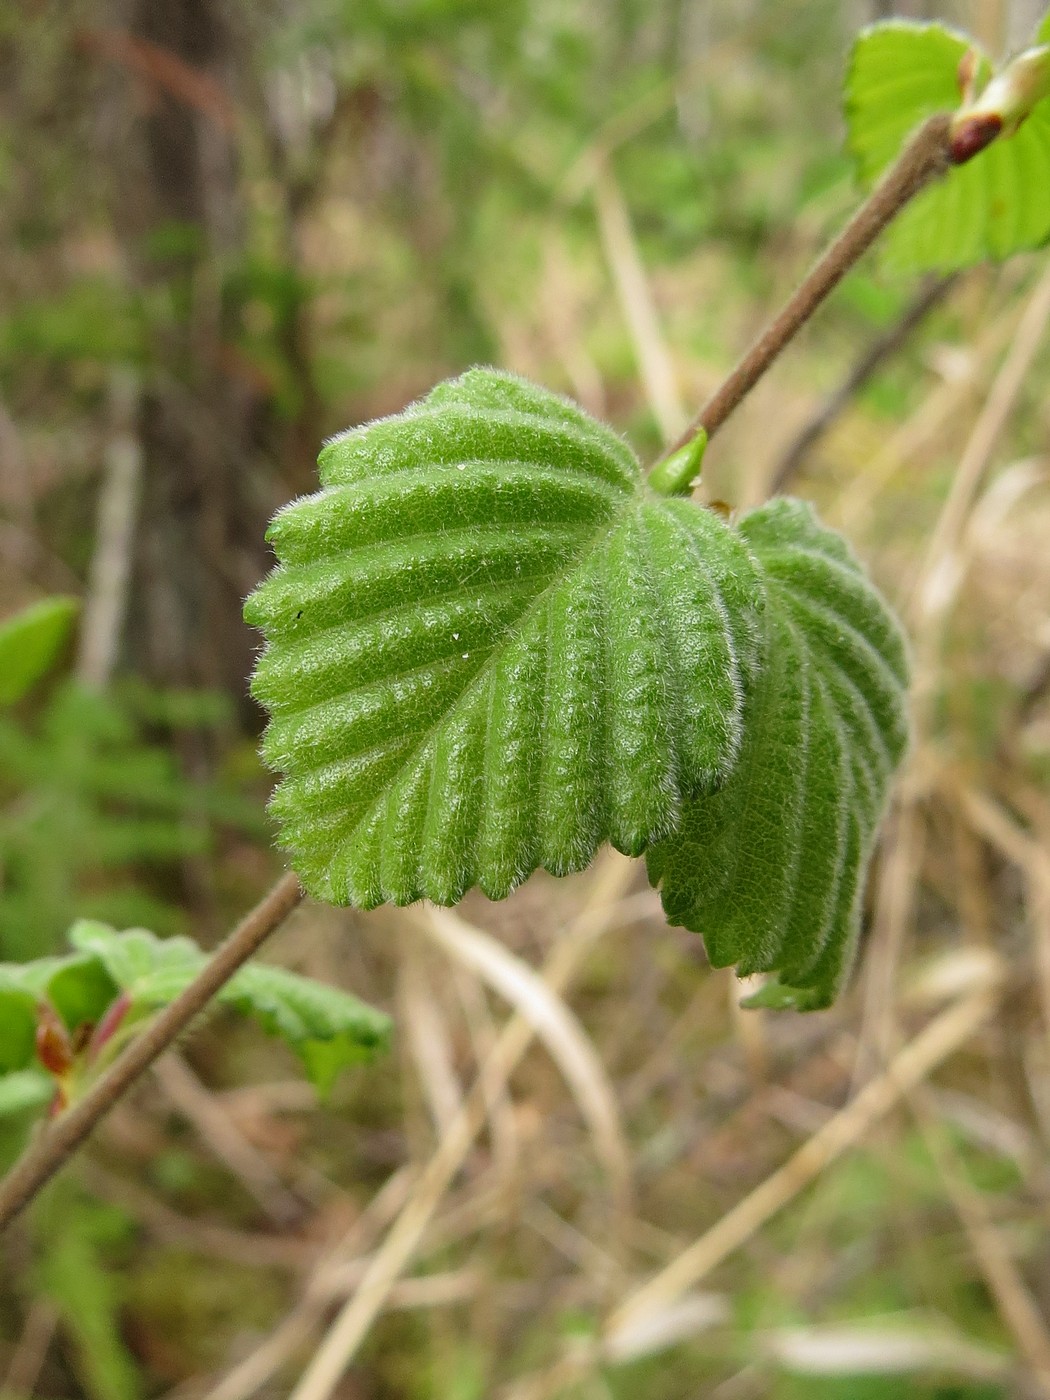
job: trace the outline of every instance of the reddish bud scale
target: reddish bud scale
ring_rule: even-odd
[[[89,1060],[94,1060],[105,1045],[113,1036],[131,1007],[131,999],[126,992],[122,992],[109,1006],[95,1029],[90,1041],[88,1053]]]
[[[60,1077],[67,1074],[73,1063],[73,1053],[69,1038],[63,1026],[52,1013],[42,1017],[36,1031],[36,1052],[41,1064],[51,1073]]]
[[[951,157],[954,164],[959,165],[966,163],[993,142],[1003,129],[1002,118],[994,114],[974,115],[965,120],[952,133],[950,143]]]

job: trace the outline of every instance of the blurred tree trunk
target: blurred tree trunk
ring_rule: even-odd
[[[109,12],[121,140],[103,155],[113,166],[113,218],[132,276],[156,310],[140,411],[144,477],[129,620],[129,637],[136,669],[158,684],[204,686],[243,696],[254,641],[241,620],[241,601],[265,567],[264,527],[273,502],[262,486],[258,453],[269,415],[266,390],[224,345],[223,275],[241,253],[244,219],[234,117],[236,54],[227,18],[234,9],[218,0],[119,0]]]

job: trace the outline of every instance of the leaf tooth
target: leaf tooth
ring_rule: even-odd
[[[334,699],[375,680],[435,661],[490,650],[530,603],[537,586],[528,580],[439,599],[424,598],[415,604],[384,613],[358,624],[327,628],[300,641],[264,651],[257,662],[251,693],[275,715],[295,713]]]
[[[430,724],[443,706],[453,701],[481,665],[481,656],[465,659],[458,657],[431,662],[412,670],[380,679],[344,696],[294,714],[272,720],[264,735],[263,750],[267,762],[274,768],[295,775],[325,763],[349,757],[399,734],[417,732]]]
[[[368,910],[382,904],[386,897],[380,877],[384,811],[381,804],[374,804],[354,830],[351,838],[342,844],[332,860],[329,876],[334,902]]]
[[[295,776],[282,779],[270,801],[270,812],[281,821],[294,822],[298,812],[309,810],[312,816],[322,816],[330,812],[348,812],[361,809],[373,799],[376,788],[399,769],[410,740],[399,738],[340,760],[324,764]]]
[[[429,742],[413,757],[382,802],[382,828],[379,851],[380,883],[385,898],[397,905],[406,905],[424,897],[425,889],[420,867],[424,828],[431,777],[433,743]]]
[[[811,732],[806,752],[805,807],[800,842],[800,857],[795,876],[793,904],[785,924],[777,965],[784,983],[803,986],[805,977],[817,963],[833,931],[840,884],[843,880],[854,779],[849,757],[848,740],[822,676],[812,665],[809,669]]]
[[[536,834],[536,792],[542,736],[543,700],[542,693],[546,671],[547,605],[541,604],[525,631],[511,644],[495,666],[489,691],[483,766],[483,797],[478,836],[479,884],[490,899],[504,899],[537,865]]]
[[[543,702],[543,750],[540,764],[537,819],[540,861],[551,873],[564,874],[585,867],[604,835],[603,793],[604,789],[603,712],[605,704],[604,631],[598,585],[592,560],[550,593],[547,602],[546,669]]]
[[[811,992],[804,1004],[807,1009],[820,1009],[831,1004],[850,970],[856,953],[860,924],[860,902],[864,891],[861,876],[866,864],[869,843],[854,812],[850,811],[847,819],[845,848],[841,864],[841,876],[830,930],[816,963],[798,979],[782,978],[786,983],[807,989]]]
[[[611,843],[628,855],[640,855],[652,838],[659,838],[675,824],[679,800],[677,779],[680,712],[684,701],[673,689],[674,675],[667,663],[667,648],[649,552],[649,538],[638,512],[630,512],[608,538],[602,557],[605,654],[605,737],[608,750],[605,791]]]
[[[420,861],[425,895],[435,903],[454,906],[476,881],[476,855],[478,823],[482,799],[484,724],[488,707],[486,694],[492,679],[488,676],[480,694],[472,694],[468,704],[463,704],[435,736]]]
[[[623,492],[603,479],[545,464],[512,460],[460,461],[453,464],[419,464],[391,476],[370,478],[350,485],[329,487],[295,501],[277,513],[266,535],[283,563],[310,562],[354,549],[444,530],[511,525],[515,530],[556,521],[563,527],[593,528],[623,506]]]
[[[547,526],[516,530],[507,527],[435,532],[352,552],[310,564],[277,567],[245,603],[245,620],[264,631],[270,640],[283,642],[385,613],[423,598],[449,595],[466,588],[491,587],[534,578],[538,592],[553,572],[563,570],[590,540],[576,527]]]

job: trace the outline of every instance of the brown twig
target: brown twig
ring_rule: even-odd
[[[668,456],[691,441],[703,429],[710,439],[761,378],[819,306],[907,203],[934,179],[946,172],[952,162],[949,140],[950,117],[943,113],[931,116],[920,126],[892,167],[793,294],[789,301],[743,356],[739,363],[668,451]]]
[[[90,1088],[83,1098],[39,1135],[0,1184],[0,1230],[4,1229],[62,1166],[127,1091],[174,1041],[299,903],[303,895],[295,874],[285,874],[236,928],[205,965],[193,982],[119,1055],[105,1075]]]

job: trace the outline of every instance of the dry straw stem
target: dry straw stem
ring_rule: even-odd
[[[461,1167],[486,1119],[486,1106],[492,1093],[505,1084],[533,1039],[533,1028],[524,1017],[516,1013],[505,1027],[461,1111],[440,1142],[399,1217],[375,1255],[357,1289],[340,1312],[294,1392],[290,1400],[328,1400],[378,1314],[386,1304],[395,1283],[412,1260],[434,1212]],[[562,993],[595,940],[622,917],[620,902],[633,875],[633,863],[608,851],[597,868],[586,906],[554,948],[541,976],[553,993]]]
[[[1038,993],[1046,1032],[1050,1036],[1050,855],[1046,844],[1034,838],[991,798],[964,783],[951,783],[950,774],[943,777],[950,786],[950,795],[959,803],[966,818],[978,833],[1017,867],[1024,877],[1028,891],[1027,909],[1031,922]]]
[[[948,378],[922,399],[913,414],[892,433],[859,476],[850,479],[831,506],[828,517],[847,534],[855,535],[867,524],[875,502],[886,490],[895,474],[937,440],[968,405],[993,360],[1013,338],[1019,318],[1018,308],[1012,301],[980,333],[973,344],[965,348],[962,372]]]
[[[994,971],[974,992],[944,1010],[895,1056],[887,1068],[797,1150],[785,1163],[661,1271],[622,1302],[607,1319],[601,1344],[578,1348],[537,1381],[524,1383],[512,1391],[513,1400],[546,1400],[583,1377],[615,1349],[619,1337],[643,1329],[646,1323],[678,1304],[683,1297],[750,1238],[866,1133],[944,1060],[967,1042],[992,1014],[998,1003],[998,974]]]
[[[1050,269],[1046,270],[1031,294],[1008,351],[961,458],[950,491],[932,535],[913,605],[914,620],[925,629],[933,630],[954,598],[965,564],[961,544],[964,528],[976,495],[1041,344],[1050,318]]]
[[[0,1230],[7,1226],[95,1129],[96,1125],[182,1032],[303,899],[297,876],[289,873],[282,877],[222,944],[190,986],[152,1021],[123,1051],[108,1070],[73,1107],[40,1133],[0,1185]]]
[[[165,1096],[174,1109],[192,1125],[209,1149],[241,1183],[274,1224],[291,1227],[304,1215],[304,1205],[284,1183],[269,1161],[245,1136],[235,1120],[197,1077],[180,1055],[173,1054],[157,1063],[153,1072]]]
[[[920,820],[916,797],[911,784],[901,784],[895,806],[883,836],[873,924],[864,974],[863,1008],[854,1075],[855,1088],[875,1069],[886,1064],[897,1043],[895,982],[906,933],[914,906],[916,889],[922,864],[925,824]]]
[[[561,1071],[579,1107],[609,1181],[618,1213],[623,1214],[630,1208],[631,1184],[630,1153],[622,1126],[615,1094],[598,1054],[573,1012],[542,977],[492,936],[471,925],[447,909],[429,907],[420,922],[426,934],[454,960],[475,973],[514,1008],[531,1027],[533,1035],[542,1042]]]
[[[1048,270],[1037,284],[1026,305],[1005,356],[965,446],[948,495],[935,526],[912,601],[914,640],[913,730],[917,740],[910,769],[921,755],[938,681],[938,658],[944,625],[968,562],[964,536],[975,498],[1015,406],[1050,321],[1050,274]],[[921,828],[915,808],[915,783],[902,782],[898,804],[884,847],[872,958],[867,969],[861,1059],[872,1053],[876,1063],[884,1062],[892,1047],[895,1030],[893,987],[911,909],[921,856]]]
[[[323,1253],[305,1283],[300,1300],[257,1348],[237,1364],[205,1395],[204,1400],[248,1400],[285,1366],[290,1358],[309,1342],[334,1295],[334,1286],[347,1269],[368,1262],[362,1252],[370,1247],[381,1230],[386,1227],[404,1205],[415,1179],[415,1172],[407,1166],[392,1174],[339,1241]]]
[[[594,182],[595,205],[601,241],[630,333],[647,399],[664,441],[669,441],[682,432],[687,416],[678,388],[673,360],[662,331],[652,291],[633,231],[629,213],[620,187],[609,165],[603,162],[599,165]]]
[[[971,1248],[1002,1318],[1016,1340],[1020,1352],[1033,1372],[1041,1394],[1050,1397],[1050,1339],[1043,1319],[1012,1256],[1010,1249],[992,1218],[983,1195],[972,1186],[950,1140],[945,1134],[929,1094],[920,1086],[908,1092],[908,1101],[946,1192],[967,1235]]]

